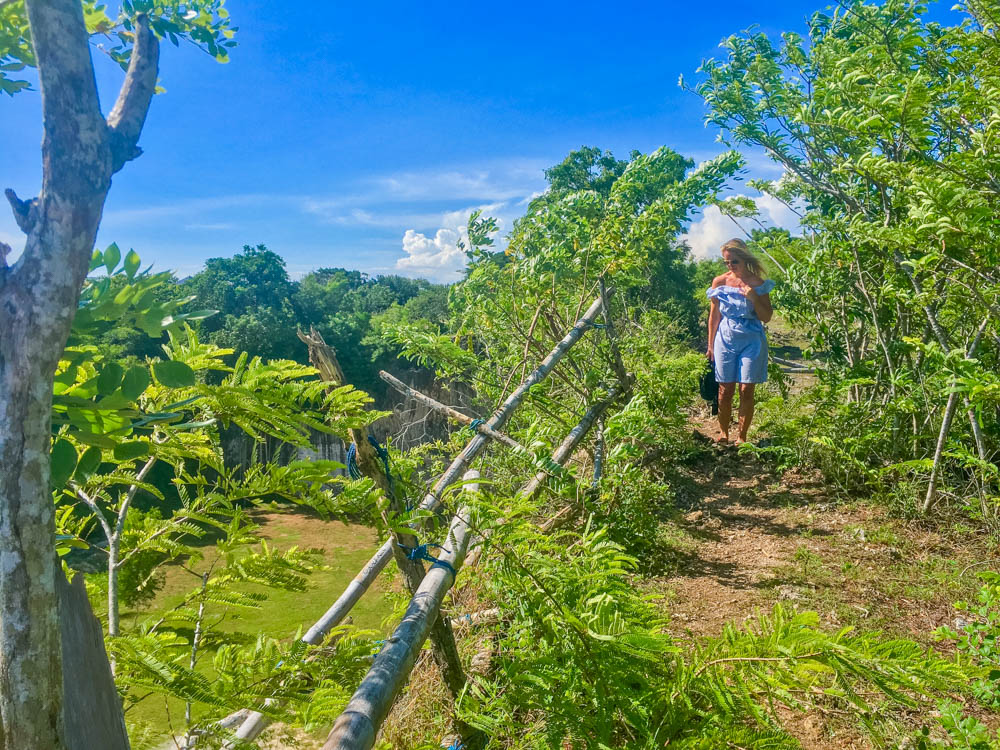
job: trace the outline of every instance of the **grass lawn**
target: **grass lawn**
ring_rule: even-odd
[[[223,627],[250,633],[263,633],[274,637],[291,639],[301,627],[302,633],[325,612],[376,550],[380,543],[372,529],[333,521],[326,521],[298,509],[282,512],[258,512],[253,516],[262,527],[260,536],[281,551],[293,546],[321,551],[322,564],[329,567],[314,572],[309,578],[309,588],[303,593],[270,590],[268,600],[257,610],[239,610],[239,620],[224,622]],[[140,612],[122,612],[123,629],[129,629],[136,618],[143,619],[168,610],[181,601],[185,593],[198,585],[198,580],[179,565],[169,565],[166,570],[165,586],[151,605]],[[163,697],[150,697],[130,710],[126,717],[129,723],[147,725],[161,735],[171,726],[179,727],[183,725],[184,706],[178,701],[164,702]],[[361,628],[385,632],[382,621],[391,607],[384,597],[389,586],[384,577],[377,581],[351,612],[353,623]],[[205,569],[215,554],[215,547],[206,547],[204,560],[195,565],[197,570]],[[208,673],[211,669],[211,655],[206,654],[200,663]]]

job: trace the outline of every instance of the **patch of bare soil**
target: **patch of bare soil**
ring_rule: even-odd
[[[683,468],[677,501],[686,510],[682,525],[699,543],[679,566],[679,573],[663,581],[672,593],[670,609],[676,634],[717,635],[725,622],[739,622],[773,602],[781,571],[791,562],[805,535],[807,546],[820,546],[831,535],[855,519],[840,512],[821,517],[802,511],[823,497],[817,478],[790,472],[778,480],[757,461],[732,446],[712,445],[710,453],[697,464]],[[710,443],[714,433],[707,427],[696,425],[696,431],[701,440]],[[785,597],[795,598],[790,590]]]
[[[830,497],[818,475],[791,469],[779,475],[752,455],[730,445],[720,446],[713,441],[718,430],[712,419],[693,420],[694,436],[707,447],[705,454],[693,463],[677,468],[676,503],[683,510],[680,526],[693,541],[681,554],[672,576],[650,582],[655,590],[665,594],[671,633],[680,638],[719,635],[727,622],[738,625],[782,600],[798,610],[816,610],[823,626],[833,629],[847,625],[913,639],[947,652],[950,646],[935,639],[934,630],[943,625],[955,625],[955,600],[972,598],[978,586],[972,570],[997,567],[998,555],[985,538],[889,517],[885,510],[875,506],[840,502]],[[781,723],[809,750],[872,748],[872,744],[842,712],[807,714],[781,710]]]

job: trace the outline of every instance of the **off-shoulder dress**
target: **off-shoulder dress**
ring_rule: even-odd
[[[713,346],[716,380],[721,383],[762,383],[767,381],[768,347],[766,332],[751,303],[738,287],[724,285],[708,289],[707,296],[718,300],[722,318],[717,329]],[[769,293],[775,286],[774,280],[768,280],[753,289],[759,295]]]

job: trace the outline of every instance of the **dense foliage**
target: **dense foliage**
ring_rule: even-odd
[[[264,359],[285,359],[307,364],[306,348],[295,333],[315,327],[337,352],[348,382],[377,397],[383,396],[385,386],[376,376],[380,369],[397,369],[403,364],[372,335],[382,320],[422,320],[436,332],[447,316],[447,287],[422,280],[390,275],[370,276],[361,272],[335,268],[321,268],[295,280],[291,279],[281,256],[262,245],[245,247],[231,257],[208,258],[203,270],[180,281],[165,273],[152,292],[157,301],[186,300],[192,309],[215,311],[200,326],[200,339],[222,348]],[[146,335],[142,328],[123,320],[121,325],[108,326],[96,343],[109,353],[125,359],[157,356],[165,339]],[[110,284],[120,285],[120,280],[111,279]]]
[[[695,211],[711,203],[735,218],[756,215],[752,199],[722,196],[744,162],[735,150],[699,165],[666,147],[622,159],[594,147],[575,151],[546,172],[549,188],[530,202],[501,251],[495,248],[496,221],[475,212],[468,223],[467,272],[454,287],[325,267],[292,281],[280,256],[261,245],[215,259],[189,280],[142,270],[137,253],[97,252],[53,386],[51,459],[58,551],[67,569],[85,570],[125,708],[168,697],[186,706],[174,729],[187,742],[216,743],[228,733],[217,721],[239,708],[256,709],[296,727],[329,727],[371,661],[368,635],[342,626],[317,648],[240,629],[238,612],[265,607],[271,591],[304,591],[322,561],[312,552],[264,543],[255,509],[302,505],[322,515],[361,518],[380,529],[420,516],[391,517],[372,479],[349,480],[332,461],[273,461],[268,441],[306,449],[317,432],[344,437],[385,415],[369,409],[381,368],[422,367],[471,390],[473,406],[483,417],[500,404],[602,294],[611,305],[503,429],[527,450],[489,449],[478,463],[487,490],[466,500],[485,551],[482,566],[461,574],[459,595],[499,614],[485,630],[490,663],[457,700],[454,713],[498,748],[574,747],[796,748],[786,722],[790,711],[824,711],[857,725],[878,746],[997,748],[998,737],[966,708],[998,706],[998,578],[986,572],[977,603],[959,603],[956,626],[937,631],[955,659],[903,637],[820,628],[818,615],[781,606],[709,639],[668,635],[669,611],[643,594],[643,580],[669,568],[675,556],[670,532],[676,467],[700,452],[686,420],[705,360],[701,354],[702,293],[719,267],[691,261],[679,237]],[[781,180],[751,184],[801,215],[803,234],[760,227],[750,233],[751,248],[770,260],[780,314],[808,339],[819,380],[793,397],[780,379],[760,393],[769,443],[743,449],[791,464],[816,465],[837,489],[892,499],[906,513],[945,504],[996,529],[1000,438],[1000,257],[997,253],[999,4],[970,0],[956,26],[928,22],[924,6],[909,0],[854,2],[810,18],[808,38],[753,31],[726,39],[724,59],[704,62],[696,88],[713,123],[732,146],[762,148],[786,170]],[[397,499],[410,506],[469,435],[459,432],[391,458]],[[230,30],[218,2],[163,8],[157,33],[196,29],[204,49],[224,58]],[[321,382],[295,332],[315,327],[338,353],[349,386]],[[30,62],[28,41],[9,5],[0,4],[0,27],[15,43],[0,61],[0,91],[24,88],[7,74]],[[595,404],[604,411],[565,468],[548,459],[554,448]],[[410,744],[438,742],[445,719],[395,722]],[[93,29],[119,36],[116,59],[128,59],[127,25],[88,5]],[[168,605],[156,600],[167,565],[190,573],[191,586]],[[254,446],[245,466],[224,461],[225,434],[239,429]],[[903,713],[933,709],[938,727],[920,729]],[[540,468],[549,475],[537,495],[519,491]]]
[[[786,171],[779,181],[754,185],[801,212],[805,236],[758,232],[757,248],[773,257],[786,279],[780,305],[813,338],[813,350],[823,356],[823,386],[808,395],[808,409],[784,431],[791,442],[810,436],[800,447],[847,488],[890,487],[905,505],[927,509],[941,496],[955,497],[977,515],[995,519],[997,494],[995,457],[1000,446],[1000,410],[997,249],[998,160],[996,92],[1000,77],[1000,46],[996,37],[999,5],[973,1],[960,6],[964,19],[951,27],[926,19],[927,6],[909,0],[888,0],[880,5],[854,2],[810,18],[807,37],[785,32],[780,42],[757,30],[726,39],[723,59],[704,62],[696,89],[708,105],[708,118],[731,144],[763,148]]]

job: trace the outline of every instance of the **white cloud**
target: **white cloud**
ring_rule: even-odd
[[[402,249],[405,255],[396,261],[396,270],[433,279],[440,282],[458,281],[466,263],[465,252],[457,245],[461,242],[468,246],[468,219],[474,211],[480,210],[484,216],[497,218],[498,232],[506,225],[505,215],[506,202],[498,202],[449,211],[440,216],[440,228],[430,237],[413,229],[406,229],[402,241]]]
[[[239,208],[258,206],[283,205],[300,201],[301,197],[289,195],[251,194],[228,195],[194,198],[155,205],[125,208],[111,208],[103,212],[102,226],[122,226],[134,224],[149,224],[151,221],[179,216],[202,219],[210,212]]]
[[[691,250],[692,256],[696,259],[702,259],[719,256],[721,246],[728,240],[734,236],[739,236],[743,234],[730,218],[723,215],[717,206],[711,205],[704,209],[701,218],[692,223],[687,232],[681,236],[681,241],[686,241]]]
[[[378,193],[387,199],[401,201],[468,200],[505,201],[526,196],[544,187],[544,169],[549,165],[547,161],[517,158],[480,165],[465,165],[453,168],[395,173],[384,177],[375,178],[372,182]]]
[[[461,236],[459,232],[448,228],[437,229],[433,239],[412,229],[406,230],[402,240],[402,248],[406,256],[397,260],[396,268],[443,282],[456,281],[459,277],[466,260],[463,250],[457,246]]]
[[[723,215],[718,206],[710,205],[704,209],[701,218],[694,222],[681,238],[688,243],[694,258],[701,259],[720,256],[720,248],[728,240],[734,237],[744,238],[749,231],[758,225],[750,219],[737,219],[735,223],[729,216]],[[760,195],[753,198],[759,213],[758,219],[764,226],[785,228],[794,233],[798,231],[800,226],[798,216],[785,204],[769,195]]]

